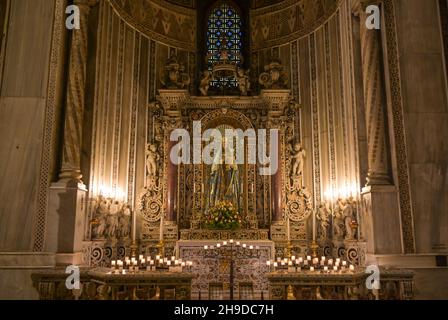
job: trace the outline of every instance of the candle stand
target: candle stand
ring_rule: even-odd
[[[209,246],[205,245],[203,254],[205,258],[210,258],[217,259],[224,258],[229,261],[230,266],[229,275],[230,296],[230,300],[234,300],[235,274],[235,259],[239,259],[255,257],[259,259],[260,257],[260,250],[259,246],[254,246],[245,244],[241,244],[239,241],[229,240],[231,241],[226,241]]]

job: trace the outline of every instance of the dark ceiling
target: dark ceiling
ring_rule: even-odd
[[[238,0],[234,1],[237,2],[240,6],[244,6],[248,3],[250,3],[250,8],[255,9],[260,8],[278,3],[285,1],[283,0]],[[202,0],[163,0],[177,5],[178,5],[189,8],[192,8],[203,7],[203,3],[209,3],[214,1]]]

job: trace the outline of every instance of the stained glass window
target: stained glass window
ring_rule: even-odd
[[[228,60],[237,64],[241,63],[242,37],[242,22],[239,14],[232,6],[226,3],[222,3],[213,9],[208,19],[207,38],[207,45],[209,58],[208,67],[211,71],[213,64],[219,61],[221,50],[225,47],[228,51]],[[223,86],[228,87],[236,87],[237,85],[236,80],[232,78],[223,78],[221,79],[217,79],[210,84],[213,86],[219,88]]]

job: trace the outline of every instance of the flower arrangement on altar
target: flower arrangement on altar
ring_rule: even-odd
[[[225,201],[219,201],[214,207],[210,209],[206,217],[205,223],[208,227],[212,229],[227,230],[234,230],[240,228],[242,222],[241,217],[239,213],[231,202]]]

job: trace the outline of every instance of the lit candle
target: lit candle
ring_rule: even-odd
[[[139,255],[139,260],[141,260],[145,257],[143,255]]]
[[[347,266],[347,262],[345,261],[343,261],[342,264],[345,268]]]
[[[175,262],[175,266],[178,266],[179,265],[179,261],[177,260],[175,260],[174,264]]]
[[[150,263],[151,266],[153,266],[155,262],[156,261],[151,260]]]
[[[224,241],[223,244],[223,246],[226,246],[227,245],[227,241]]]
[[[310,267],[310,271],[313,272],[315,271],[314,267]]]
[[[157,255],[156,258],[156,260],[160,260],[160,255]]]
[[[248,248],[251,250],[255,249],[254,248],[252,245]]]
[[[336,266],[334,266],[333,270],[336,271],[338,271],[338,267]]]
[[[163,265],[164,261],[163,259],[159,259],[159,264],[162,265]]]
[[[353,272],[354,270],[355,272],[355,266],[354,265],[350,265],[349,270]]]
[[[221,246],[221,244],[218,243],[217,246],[218,250]]]
[[[185,261],[184,263],[183,261],[181,264],[182,267],[185,267],[186,265]]]
[[[174,262],[176,259],[175,255],[174,257],[173,255],[171,258],[171,262],[172,260]]]
[[[113,267],[117,266],[116,265],[116,261],[112,260],[114,261],[111,261],[112,268]]]
[[[303,262],[303,258],[301,257],[299,257],[298,262],[301,263]]]
[[[269,261],[266,262],[267,266],[271,266],[271,261],[267,260]]]
[[[303,262],[305,267],[306,266],[308,265],[308,260],[306,260]]]
[[[338,257],[336,260],[336,264],[337,262],[339,264],[341,261],[340,257],[339,259]]]
[[[288,263],[288,266],[292,266],[293,264],[292,260],[291,262],[290,260]]]
[[[238,242],[240,241],[236,242],[236,246],[240,246],[240,242]]]
[[[333,259],[329,259],[328,262],[328,263],[331,267],[333,264]]]
[[[328,266],[325,266],[324,268],[324,272],[328,272]]]
[[[295,255],[294,257],[293,255],[291,258],[292,261],[295,261],[296,259]]]
[[[321,260],[324,261],[326,261],[326,257],[324,256],[322,256]]]
[[[278,263],[276,262],[274,262],[274,268],[277,268],[278,267]]]
[[[234,240],[232,238],[229,242],[231,243],[229,244],[233,244],[234,242]]]
[[[167,261],[167,266],[171,266],[171,261]]]
[[[248,246],[245,244],[243,244],[242,247],[245,248]]]
[[[206,245],[204,245],[204,250],[208,250],[208,246]]]
[[[310,261],[311,261],[311,256],[307,256],[307,260]]]

